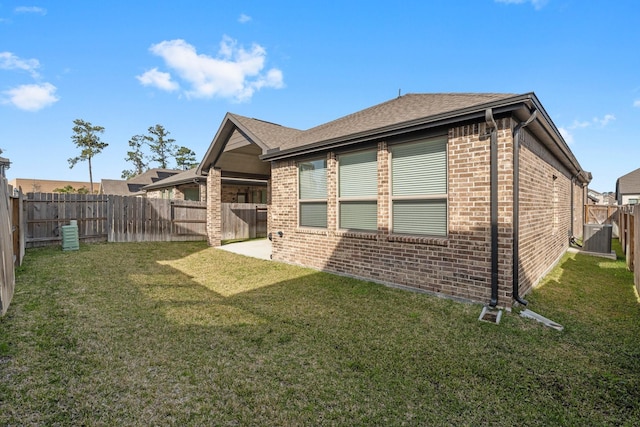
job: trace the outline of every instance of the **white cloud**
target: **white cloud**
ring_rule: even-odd
[[[197,53],[195,47],[180,39],[165,41],[152,45],[149,50],[154,54],[164,59],[166,65],[178,75],[190,88],[186,93],[187,97],[202,98],[209,98],[216,97],[229,98],[239,101],[245,101],[251,98],[256,91],[265,88],[280,88],[284,87],[282,71],[274,68],[264,72],[266,57],[266,50],[258,44],[253,44],[249,50],[238,45],[237,41],[225,36],[221,42],[217,57]]]
[[[243,13],[243,15],[242,13],[238,19],[238,22],[243,24],[248,22],[252,20],[253,19],[249,16]]]
[[[8,99],[4,99],[2,103],[11,104],[20,109],[28,111],[37,111],[53,104],[59,100],[59,98],[55,96],[56,87],[49,83],[45,83],[41,84],[22,85],[4,92],[3,93],[8,96]]]
[[[161,72],[156,68],[154,68],[136,77],[142,85],[147,86],[154,86],[160,89],[168,91],[173,91],[179,88],[179,84],[171,80],[171,76],[169,73]]]
[[[569,145],[573,144],[574,140],[574,136],[573,135],[568,129],[561,127],[558,130],[564,139]]]
[[[46,15],[47,11],[46,9],[39,7],[32,6],[28,7],[26,6],[22,6],[20,7],[16,7],[14,10],[15,13],[33,13],[42,15]]]
[[[531,3],[536,10],[539,10],[543,8],[548,2],[548,0],[494,0],[498,3],[511,4],[518,4]]]
[[[634,107],[640,107],[640,98],[639,100],[635,100],[633,104]]]
[[[603,128],[616,119],[613,114],[605,114],[602,118],[595,117],[590,121],[584,121],[574,120],[571,125],[564,127],[559,127],[558,129],[565,140],[569,145],[574,142],[574,138],[573,131],[581,129],[592,128],[594,127]]]
[[[10,52],[0,52],[0,69],[13,70],[20,70],[27,71],[33,78],[37,78],[40,76],[36,70],[40,67],[40,62],[36,59],[22,59]]]
[[[594,123],[602,127],[604,127],[611,122],[616,119],[614,115],[612,114],[606,114],[604,117],[600,118],[594,117],[593,120]]]
[[[574,120],[574,122],[567,128],[572,129],[576,129],[589,127],[591,124],[591,122],[587,121],[582,121]]]
[[[572,124],[566,127],[565,129],[569,130],[582,129],[594,126],[602,127],[606,126],[617,118],[612,114],[606,114],[601,118],[595,117],[590,121],[584,121],[574,120]]]

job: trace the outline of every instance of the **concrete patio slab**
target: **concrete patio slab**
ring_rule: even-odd
[[[266,239],[259,239],[242,242],[226,244],[217,248],[220,249],[242,255],[267,260],[271,260],[271,241],[265,238]]]

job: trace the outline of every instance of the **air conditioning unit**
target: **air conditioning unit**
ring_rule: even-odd
[[[612,225],[606,224],[585,224],[583,227],[583,251],[610,254],[611,252]]]

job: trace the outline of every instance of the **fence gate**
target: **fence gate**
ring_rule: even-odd
[[[267,236],[267,204],[241,203],[221,203],[221,214],[222,240],[232,240],[258,238]]]
[[[585,224],[608,224],[612,225],[613,238],[619,236],[619,206],[601,205],[585,205]]]

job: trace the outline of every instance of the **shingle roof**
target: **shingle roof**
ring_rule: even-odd
[[[195,168],[189,170],[181,172],[164,179],[158,181],[152,184],[147,185],[143,187],[144,191],[155,189],[168,187],[172,187],[176,185],[192,182],[197,179],[205,179],[205,177],[197,173],[197,169]]]
[[[178,170],[155,168],[138,175],[127,180],[101,179],[101,194],[118,195],[140,195],[144,194],[143,189],[144,186],[151,184],[170,177],[182,172]]]
[[[617,194],[640,194],[640,168],[620,177],[617,182]]]
[[[479,93],[436,93],[434,94],[407,94],[346,116],[299,133],[294,138],[288,139],[280,144],[280,150],[293,148],[365,132],[428,117],[508,98],[516,96],[513,94]]]
[[[205,173],[220,157],[225,149],[234,150],[244,142],[253,143],[262,149],[261,160],[268,161],[313,153],[342,146],[396,136],[471,120],[484,119],[486,112],[490,110],[498,114],[510,112],[517,120],[529,120],[532,111],[537,111],[537,118],[529,126],[549,149],[571,170],[577,172],[581,182],[589,182],[592,176],[582,169],[559,132],[533,92],[523,94],[497,93],[445,93],[407,94],[304,131],[229,113],[225,117],[199,167],[199,172]]]

